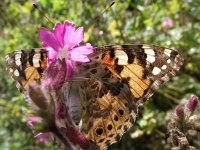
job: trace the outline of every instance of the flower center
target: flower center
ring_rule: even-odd
[[[64,48],[59,48],[57,58],[61,59],[61,61],[64,57],[67,61],[67,59],[69,56],[69,46],[67,45],[65,45]]]

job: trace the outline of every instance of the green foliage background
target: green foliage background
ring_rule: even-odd
[[[200,96],[200,14],[200,0],[167,0],[169,1],[159,0],[156,1],[150,0],[139,1],[135,0],[126,0],[116,1],[115,5],[102,15],[102,13],[107,5],[113,1],[107,1],[101,0],[97,1],[83,0],[55,0],[51,1],[47,0],[39,0],[39,4],[45,12],[54,22],[68,20],[73,21],[78,26],[83,26],[85,30],[85,41],[91,42],[95,46],[115,44],[136,44],[141,43],[154,44],[179,49],[185,59],[184,64],[179,74],[169,82],[161,86],[150,100],[140,109],[140,113],[135,127],[125,134],[120,142],[111,146],[109,149],[119,149],[123,150],[127,149],[131,150],[136,149],[160,149],[170,149],[170,145],[166,143],[164,137],[167,132],[167,124],[171,112],[177,104],[184,104],[189,95],[194,94]],[[47,21],[41,15],[38,10],[33,7],[33,1],[21,0],[1,0],[0,3],[0,88],[0,149],[5,150],[10,149],[14,150],[23,149],[56,149],[51,142],[44,145],[36,143],[30,130],[27,126],[26,117],[23,112],[29,110],[22,96],[17,90],[11,79],[5,71],[4,55],[9,52],[19,49],[35,47],[41,47],[37,31],[42,26],[51,28],[55,25]],[[162,22],[167,18],[171,18],[174,23],[172,27],[168,27],[167,32],[163,32]],[[191,139],[191,144],[195,145],[195,139]]]

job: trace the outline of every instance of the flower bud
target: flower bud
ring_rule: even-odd
[[[175,114],[178,120],[183,120],[184,118],[184,110],[182,106],[180,105],[178,105],[175,109]]]
[[[45,86],[49,87],[53,89],[57,89],[61,88],[64,82],[65,82],[66,72],[66,64],[65,59],[59,60],[61,59],[57,59],[52,63],[51,63],[49,67],[47,69],[45,76]]]
[[[76,128],[70,127],[64,128],[62,127],[61,129],[70,140],[73,144],[77,144],[81,146],[80,147],[83,149],[85,149],[89,148],[89,143],[87,139],[79,132],[76,130],[74,129]]]
[[[32,83],[34,84],[30,84],[28,89],[28,93],[30,98],[36,106],[40,108],[41,109],[46,109],[48,105],[48,101],[45,96],[43,90],[41,89],[41,85],[37,83]]]
[[[191,95],[185,107],[188,111],[192,113],[195,109],[198,103],[198,97],[194,95]]]

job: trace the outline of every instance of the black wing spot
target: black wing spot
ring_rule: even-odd
[[[42,75],[43,71],[43,69],[41,68],[37,68],[38,73],[41,75]]]
[[[119,119],[117,115],[115,115],[114,118],[115,121],[118,121]]]
[[[121,125],[116,129],[119,130],[122,128],[122,125]]]
[[[110,51],[110,58],[114,58],[115,56],[115,52],[114,54],[115,49],[113,47]]]
[[[131,53],[126,54],[128,55],[128,63],[131,64],[134,62],[135,55]]]
[[[33,58],[35,54],[35,50],[33,49],[32,49],[29,54],[29,56],[28,60],[30,65],[33,66]]]
[[[20,59],[22,66],[22,70],[25,70],[27,63],[27,55],[25,51],[23,50],[21,50],[22,54],[21,52],[21,58]]]
[[[101,143],[105,140],[103,139],[102,139],[97,142],[100,143]]]
[[[115,69],[117,73],[121,73],[124,68],[124,66],[117,65],[116,64]]]
[[[118,110],[118,111],[121,116],[124,114],[124,111],[121,109]]]
[[[96,134],[100,136],[101,135],[103,134],[103,128],[97,128],[96,130]]]
[[[124,131],[127,131],[128,129],[127,125],[124,126]]]
[[[43,62],[44,58],[44,53],[41,48],[40,54],[40,58]]]
[[[113,128],[111,124],[110,123],[107,127],[108,130],[112,130],[112,128]]]

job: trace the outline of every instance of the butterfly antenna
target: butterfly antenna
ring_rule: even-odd
[[[100,19],[103,15],[103,14],[109,10],[115,3],[115,1],[112,2],[106,6],[104,10],[102,11],[104,12],[102,12],[95,17],[98,19]]]
[[[50,20],[50,17],[46,16],[45,12],[44,12],[39,4],[35,3],[33,3],[33,7],[39,11],[40,15],[44,17],[47,21],[48,22],[53,23],[51,24],[55,24],[55,20],[54,22],[51,18]]]
[[[105,9],[102,13],[102,14],[109,10],[115,3],[115,1],[114,1],[109,5],[107,5]]]

